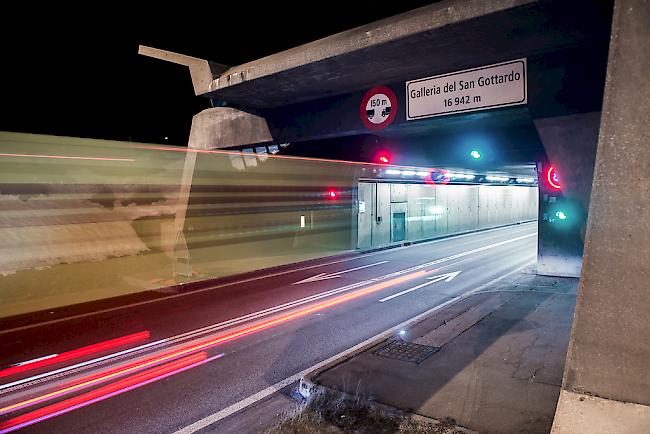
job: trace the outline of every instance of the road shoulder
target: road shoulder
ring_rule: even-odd
[[[547,277],[518,273],[484,288],[480,291],[438,310],[397,335],[376,341],[370,348],[306,376],[303,388],[311,386],[363,397],[405,411],[440,420],[454,420],[457,424],[474,430],[493,432],[548,432],[551,427],[562,380],[562,374],[575,302],[576,279]]]

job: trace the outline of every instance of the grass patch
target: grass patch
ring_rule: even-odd
[[[422,418],[392,410],[374,403],[358,395],[353,396],[339,393],[335,393],[322,389],[314,392],[309,400],[299,404],[285,416],[279,424],[267,431],[268,434],[359,433],[357,434],[406,433],[465,434],[470,431],[454,426],[453,421],[435,422]]]

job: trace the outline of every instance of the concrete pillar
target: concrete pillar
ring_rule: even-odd
[[[650,86],[648,79],[650,68],[650,0],[624,0],[615,3],[605,94],[587,229],[582,273],[565,369],[563,385],[553,427],[554,433],[637,432],[650,432],[650,322],[647,317],[650,306],[650,135]]]
[[[191,259],[185,236],[185,225],[197,155],[201,151],[218,149],[243,145],[270,142],[272,138],[266,120],[259,116],[228,107],[216,107],[202,111],[193,117],[177,206],[175,221],[174,265],[174,277],[177,283],[181,284],[191,280],[192,274]]]
[[[584,240],[594,167],[601,113],[594,112],[534,120],[535,125],[549,160],[538,165],[539,181],[538,255],[537,272],[546,275],[578,277],[581,269]],[[561,178],[562,191],[551,188],[545,178],[549,165],[553,165]],[[568,217],[563,221],[556,218],[555,213],[561,209]]]

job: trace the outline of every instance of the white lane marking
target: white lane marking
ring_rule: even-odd
[[[471,254],[476,253],[497,247],[527,238],[533,236],[537,236],[537,233],[536,233],[526,235],[495,243],[489,245],[474,249],[459,253],[454,255],[439,259],[415,266],[411,267],[407,269],[392,273],[383,277],[394,277],[394,276],[414,271],[454,259],[466,256]]]
[[[381,261],[376,263],[375,263],[341,271],[329,274],[325,273],[321,273],[293,283],[293,285],[318,281],[341,277],[339,275],[354,271],[371,267],[389,262],[387,261]]]
[[[165,342],[168,340],[164,339],[140,346],[104,356],[91,360],[55,370],[12,382],[0,385],[0,393],[4,393],[3,390],[26,383],[72,370],[113,358],[133,352]]]
[[[416,316],[370,338],[356,345],[274,384],[217,412],[174,432],[173,434],[192,434],[254,404],[302,378],[309,373],[328,365],[357,351],[375,342],[393,335],[400,330],[408,327],[416,323],[435,312],[478,291],[483,288],[491,285],[502,279],[521,270],[535,261],[531,261],[502,276],[498,277],[475,289],[466,292],[436,306]]]
[[[421,288],[443,280],[448,282],[455,278],[461,271],[454,272],[427,278],[432,280],[400,292],[384,298],[380,299],[379,302],[384,302],[400,296],[411,292]]]
[[[179,294],[170,295],[150,300],[84,313],[38,323],[26,325],[4,330],[0,330],[0,335],[4,334],[67,321],[116,311],[186,296],[216,289],[228,286],[232,286],[253,281],[306,270],[365,258],[371,256],[399,251],[405,249],[453,240],[460,238],[475,236],[479,236],[483,234],[526,226],[536,222],[526,222],[519,225],[513,225],[457,235],[451,237],[443,238],[415,244],[361,254],[353,257],[310,266],[283,271],[216,285],[201,289]],[[536,232],[530,235],[538,235]]]
[[[486,250],[536,235],[536,233],[514,238],[478,248],[398,271],[379,277],[355,283],[289,302],[219,323],[208,326],[171,337],[91,360],[16,381],[0,386],[0,391],[15,386],[27,383],[57,374],[81,368],[89,365],[133,352],[138,352],[153,345],[158,345],[175,343],[181,340],[186,340],[255,319],[292,308],[310,302],[372,283],[385,280],[425,268],[440,263]]]
[[[31,363],[48,359],[54,357],[58,356],[58,354],[54,353],[56,354],[53,354],[37,358],[25,361],[24,361],[10,365],[11,366],[20,366]]]
[[[373,279],[349,285],[283,304],[219,323],[207,326],[168,338],[156,341],[97,358],[82,362],[55,370],[0,385],[0,395],[6,389],[16,386],[22,385],[48,377],[67,372],[73,372],[94,364],[133,353],[136,354],[144,350],[157,347],[166,344],[172,344],[201,336],[229,327],[285,310],[332,295],[362,286],[376,281]]]

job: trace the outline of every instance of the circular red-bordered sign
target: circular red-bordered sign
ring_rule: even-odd
[[[379,86],[371,89],[364,95],[360,107],[360,116],[362,121],[367,128],[371,130],[380,130],[385,128],[391,124],[396,117],[398,108],[396,95],[389,87]]]

